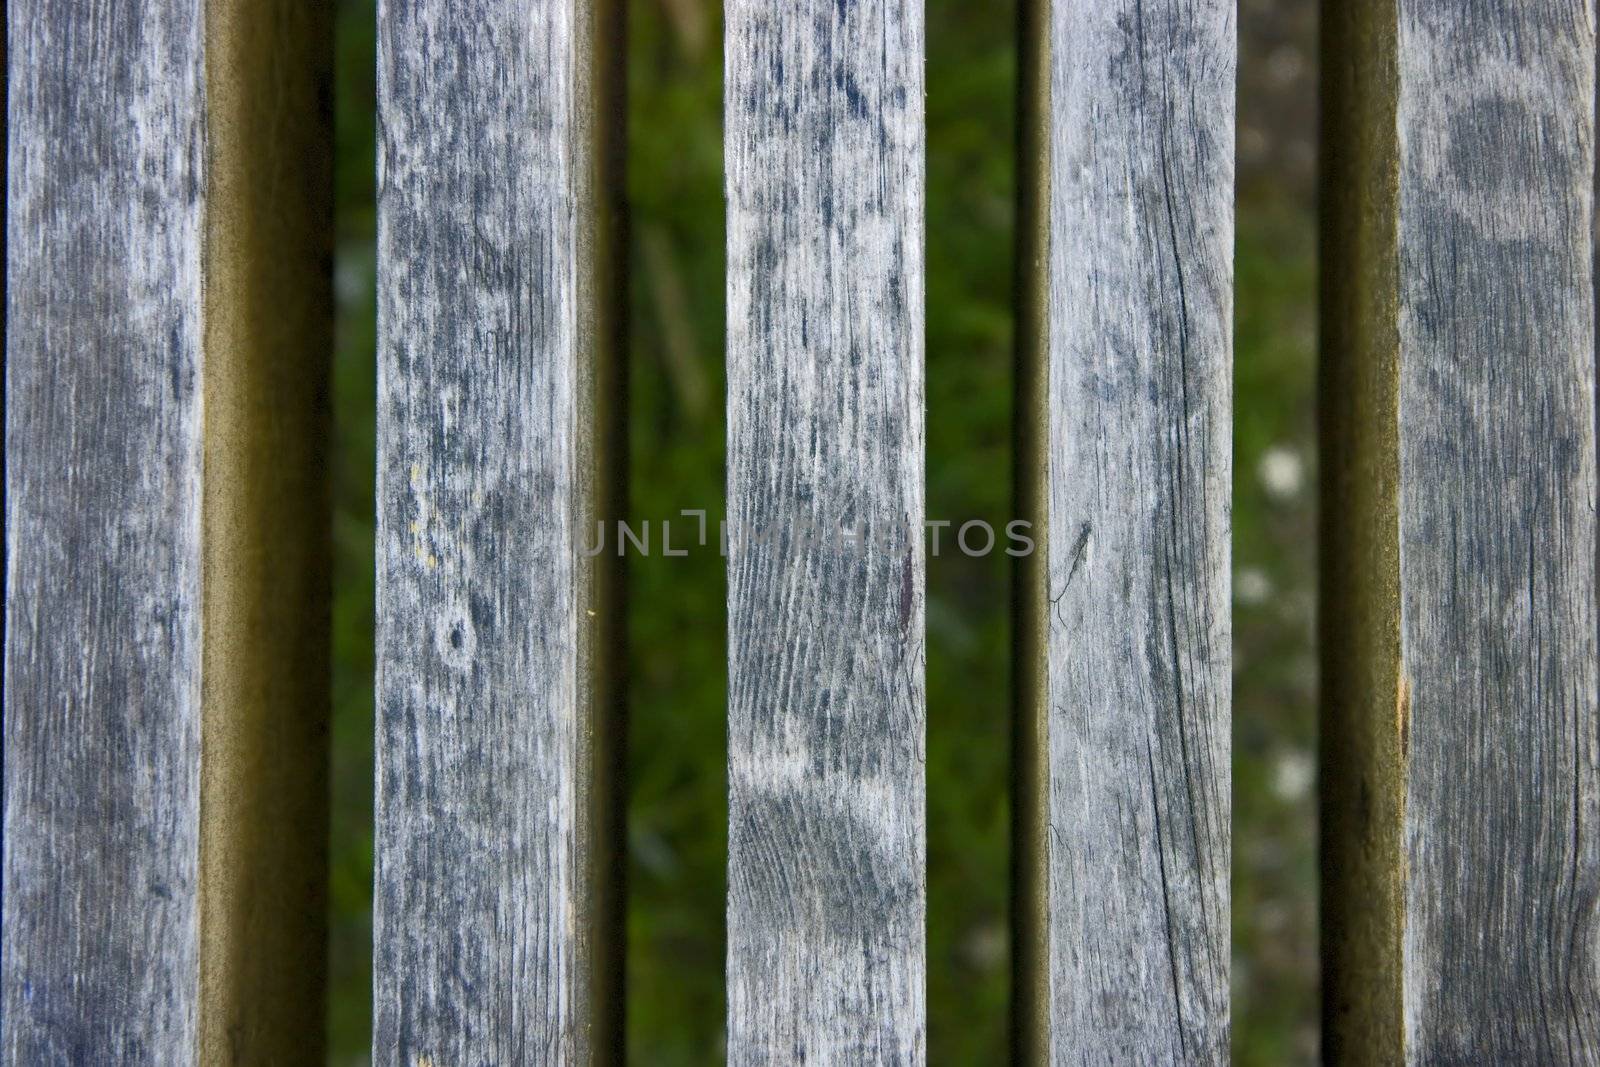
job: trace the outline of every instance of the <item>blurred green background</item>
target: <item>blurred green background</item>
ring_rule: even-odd
[[[1235,388],[1234,1062],[1251,1066],[1315,1062],[1317,1045],[1314,760],[1314,239],[1315,3],[1311,0],[1241,0]],[[719,557],[697,552],[684,559],[631,559],[628,980],[628,1049],[634,1063],[701,1066],[721,1060],[725,826],[725,585]],[[717,0],[628,0],[632,518],[658,522],[689,506],[722,514],[724,233],[721,182],[721,7]],[[1010,513],[1016,0],[927,0],[927,490],[930,516],[1004,524]],[[337,140],[335,622],[330,1063],[367,1062],[371,948],[374,406],[374,0],[338,0],[336,87]],[[1004,555],[977,559],[949,553],[929,561],[928,632],[929,1059],[935,1064],[984,1064],[1007,1054],[1008,948],[1009,575]]]

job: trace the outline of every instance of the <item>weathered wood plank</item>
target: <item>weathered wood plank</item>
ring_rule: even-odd
[[[201,94],[203,57],[199,3],[118,5],[26,0],[7,7],[10,46],[7,329],[7,437],[8,559],[5,704],[4,1039],[10,1063],[68,1062],[85,1054],[145,1063],[191,1062],[197,1034],[200,667],[201,250],[203,237]]]
[[[1367,1061],[1585,1063],[1600,1057],[1600,982],[1594,945],[1600,873],[1597,725],[1593,216],[1595,47],[1593,6],[1579,1],[1505,5],[1399,0],[1334,18],[1328,51],[1337,209],[1329,213],[1329,381],[1337,406],[1324,434],[1330,508],[1326,573],[1328,710],[1325,726],[1327,1041],[1333,1055]],[[1341,500],[1335,487],[1368,484]]]
[[[583,0],[387,0],[379,6],[379,378],[377,764],[374,1061],[384,1064],[608,1062],[620,1052],[614,828],[611,640],[619,625],[614,582],[603,561],[583,558],[579,540],[612,515],[620,495],[603,407],[616,403],[615,194],[620,173],[610,139],[618,87],[614,5]]]
[[[726,6],[726,186],[728,209],[729,786],[728,1055],[730,1063],[921,1063],[925,1057],[923,382],[923,29],[921,5],[907,0],[787,4],[734,0]]]
[[[1034,780],[1019,783],[1019,871],[1042,867],[1019,901],[1018,936],[1046,942],[1019,946],[1019,956],[1038,961],[1019,983],[1022,1051],[1053,1062],[1224,1063],[1229,1049],[1230,590],[1234,4],[1054,0],[1048,7],[1048,54],[1024,53],[1049,70],[1046,112],[1048,247],[1024,265],[1024,287],[1048,286],[1023,308],[1023,378],[1034,374],[1028,359],[1045,359],[1044,379],[1022,394],[1023,455],[1021,503],[1042,509],[1044,562],[1022,571],[1021,634],[1036,644],[1019,677],[1020,770]]]
[[[3,1042],[6,1062],[253,1063],[320,1054],[327,593],[320,392],[328,353],[328,142],[326,13],[288,0],[110,4],[25,0],[9,5],[7,238],[5,768]]]

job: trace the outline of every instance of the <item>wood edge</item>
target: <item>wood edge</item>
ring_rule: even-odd
[[[1321,934],[1323,965],[1323,1050],[1328,1063],[1383,1064],[1405,1062],[1403,951],[1405,894],[1404,825],[1409,694],[1402,663],[1399,522],[1399,277],[1398,0],[1325,1],[1322,10],[1323,157],[1321,181],[1321,365],[1319,371],[1321,514],[1319,641],[1321,662],[1320,772]]]
[[[0,119],[4,124],[4,136],[0,146],[0,197],[5,209],[0,211],[0,310],[0,421],[0,484],[0,538],[5,542],[0,557],[0,696],[9,692],[4,684],[10,642],[9,579],[13,557],[10,541],[9,507],[10,469],[7,446],[10,435],[3,427],[9,423],[8,385],[9,381],[9,329],[10,259],[9,228],[10,156],[11,152],[9,96],[10,13],[0,18]],[[0,700],[0,917],[5,915],[6,848],[3,809],[9,795],[6,789],[6,760],[3,700]],[[0,935],[0,946],[9,941]],[[3,990],[0,990],[0,1005],[3,1005]],[[0,981],[4,978],[4,970],[0,968]]]
[[[323,1057],[325,1008],[331,560],[330,499],[327,475],[328,387],[332,341],[331,5],[321,0],[206,0],[204,17],[204,119],[202,592],[198,1058],[202,1064],[317,1062]]]
[[[575,64],[583,162],[577,174],[579,353],[578,383],[580,500],[576,546],[584,545],[598,521],[610,525],[627,515],[626,153],[626,0],[576,0],[582,52]],[[580,870],[586,883],[579,888],[580,982],[587,999],[586,1039],[580,1043],[586,1062],[604,1067],[625,1062],[626,591],[624,560],[614,552],[580,556],[581,609],[579,641],[580,699],[580,791],[585,820],[579,831]]]
[[[1014,503],[1017,518],[1030,522],[1034,551],[1016,559],[1013,572],[1013,664],[1012,1021],[1012,1061],[1044,1065],[1050,1061],[1048,845],[1049,817],[1048,670],[1048,415],[1050,156],[1050,0],[1020,0],[1018,30],[1017,215],[1015,277],[1016,336],[1014,415]]]

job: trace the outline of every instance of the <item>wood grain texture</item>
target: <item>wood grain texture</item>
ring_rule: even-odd
[[[1229,1052],[1230,591],[1234,6],[1229,0],[1120,2],[1052,0],[1050,19],[1047,500],[1048,706],[1032,713],[1048,716],[1048,839],[1021,844],[1048,852],[1049,1055],[1051,1062],[1223,1063]]]
[[[578,538],[616,503],[613,449],[598,415],[616,396],[612,310],[617,166],[605,136],[618,86],[606,78],[618,41],[596,42],[618,9],[576,0],[387,0],[379,7],[379,343],[377,777],[374,1060],[383,1064],[604,1062],[621,1049],[615,959],[614,742],[606,638],[616,630],[615,585],[602,563],[581,557]]]
[[[1593,8],[1583,0],[1511,5],[1402,0],[1399,27],[1399,521],[1402,665],[1400,716],[1406,769],[1405,1019],[1408,1059],[1428,1063],[1480,1058],[1503,1062],[1584,1063],[1600,1059],[1600,925],[1600,775],[1597,733],[1594,316],[1591,258],[1595,50]]]
[[[328,347],[326,39],[314,5],[259,4],[236,22],[231,2],[114,5],[33,0],[9,5],[6,440],[7,527],[3,1024],[6,1063],[275,1063],[320,1049],[326,679],[326,530],[318,436]],[[268,38],[293,47],[237,55]]]
[[[1326,665],[1343,673],[1325,730],[1325,761],[1327,938],[1330,957],[1329,1051],[1343,1061],[1590,1063],[1600,1056],[1597,716],[1593,214],[1595,11],[1581,0],[1520,5],[1402,0],[1371,5],[1345,27],[1368,46],[1333,75],[1350,112],[1380,121],[1334,127],[1345,227],[1371,236],[1344,240],[1327,284],[1331,381],[1353,387],[1324,431],[1325,455],[1339,484],[1373,483],[1340,502],[1354,517],[1326,519],[1330,651]]]
[[[728,316],[729,712],[728,1059],[731,1064],[920,1063],[925,1059],[923,384],[923,28],[921,4],[910,0],[810,1],[794,4],[733,0],[726,7],[725,153],[728,214]]]
[[[8,5],[10,62],[7,287],[7,600],[5,710],[4,1046],[8,1063],[185,1063],[193,1060],[197,1030],[200,677],[201,272],[203,154],[201,5],[197,2],[113,4],[26,0]]]

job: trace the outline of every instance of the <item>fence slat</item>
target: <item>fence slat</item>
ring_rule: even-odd
[[[925,1056],[923,409],[923,26],[921,4],[902,0],[793,5],[734,0],[726,8],[726,146],[728,233],[729,788],[728,1051],[729,1062],[921,1062]]]
[[[320,1057],[324,952],[327,546],[322,403],[329,342],[329,131],[325,100],[331,43],[325,9],[288,0],[108,4],[21,0],[8,6],[5,769],[3,1011],[6,1062],[251,1063]]]
[[[1595,44],[1592,8],[1582,4],[1475,5],[1469,14],[1430,0],[1329,8],[1327,54],[1326,346],[1323,801],[1326,1040],[1331,1056],[1385,1061],[1591,1063],[1600,1053],[1600,978],[1593,951],[1600,873],[1597,726],[1593,225]]]
[[[66,1062],[79,1047],[145,1062],[189,1062],[197,1035],[200,676],[200,441],[202,179],[199,132],[203,57],[198,4],[98,6],[27,2],[10,5],[7,351],[8,554],[5,731],[5,1045],[11,1062]]]
[[[613,791],[612,640],[620,624],[611,572],[579,550],[613,514],[619,491],[603,408],[618,402],[614,281],[616,157],[609,151],[621,44],[610,3],[491,0],[385,0],[379,7],[379,389],[375,1059],[377,1063],[606,1063],[620,1052]]]
[[[1048,289],[1023,302],[1023,440],[1021,502],[1044,509],[1043,564],[1023,569],[1019,771],[1033,776],[1019,785],[1019,937],[1045,941],[1018,947],[1033,969],[1020,975],[1019,1045],[1042,1060],[1222,1063],[1229,1049],[1230,589],[1234,8],[1230,1],[1105,3],[1100,0],[1055,0],[1048,6],[1049,54],[1024,49],[1032,63],[1046,63],[1050,81],[1025,82],[1024,116],[1050,125],[1032,136],[1047,160],[1048,246],[1034,251],[1032,285]],[[1029,356],[1047,361],[1043,379],[1030,382]]]

